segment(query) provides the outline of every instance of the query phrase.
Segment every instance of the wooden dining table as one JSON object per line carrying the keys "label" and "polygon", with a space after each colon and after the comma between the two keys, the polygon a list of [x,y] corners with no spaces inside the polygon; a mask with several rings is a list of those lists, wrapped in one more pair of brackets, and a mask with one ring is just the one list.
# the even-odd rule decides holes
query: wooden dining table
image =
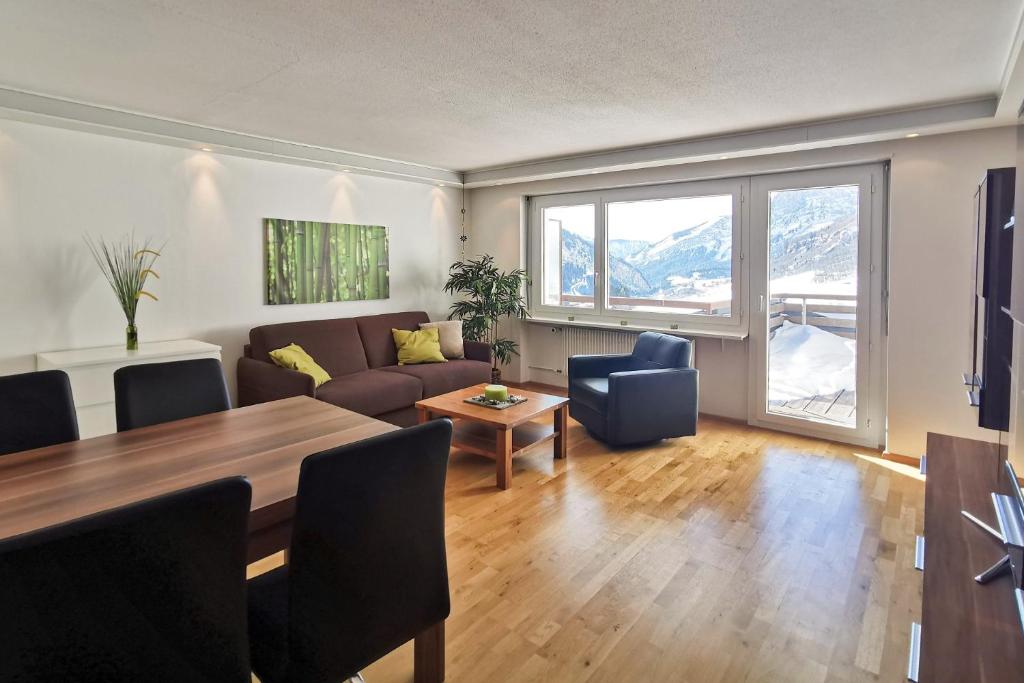
{"label": "wooden dining table", "polygon": [[[307,397],[295,397],[7,455],[0,457],[0,540],[225,477],[244,475],[253,486],[249,528],[249,562],[255,561],[289,547],[301,462],[309,455],[395,430],[396,426]],[[443,624],[416,639],[416,681],[443,680]]]}
{"label": "wooden dining table", "polygon": [[0,539],[13,536],[225,477],[244,475],[253,486],[249,531],[249,561],[253,561],[287,548],[301,461],[308,455],[398,429],[392,425],[305,396],[290,398],[8,455],[0,457]]}

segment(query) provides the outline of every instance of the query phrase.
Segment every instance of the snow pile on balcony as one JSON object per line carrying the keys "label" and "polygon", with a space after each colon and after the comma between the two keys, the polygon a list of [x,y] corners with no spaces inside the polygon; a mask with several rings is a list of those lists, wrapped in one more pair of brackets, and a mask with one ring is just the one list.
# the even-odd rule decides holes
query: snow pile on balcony
{"label": "snow pile on balcony", "polygon": [[769,343],[769,401],[783,401],[812,398],[817,395],[829,395],[844,389],[853,392],[856,388],[856,371],[855,358],[856,340],[848,339],[810,325],[801,325],[786,321],[773,334]]}

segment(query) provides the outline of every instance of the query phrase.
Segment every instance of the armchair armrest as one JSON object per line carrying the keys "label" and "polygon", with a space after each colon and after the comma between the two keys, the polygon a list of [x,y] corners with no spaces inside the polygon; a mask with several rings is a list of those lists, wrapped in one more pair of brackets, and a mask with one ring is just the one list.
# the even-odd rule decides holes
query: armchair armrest
{"label": "armchair armrest", "polygon": [[633,355],[629,354],[607,354],[605,355],[581,355],[571,356],[568,360],[568,372],[570,384],[574,379],[587,378],[606,377],[615,372],[627,371]]}
{"label": "armchair armrest", "polygon": [[609,440],[615,443],[636,443],[670,437],[695,435],[698,410],[698,370],[691,368],[671,368],[625,372],[616,372],[609,375],[608,406]]}
{"label": "armchair armrest", "polygon": [[301,395],[315,397],[315,383],[311,376],[292,370],[279,367],[271,363],[250,358],[240,357],[237,366],[237,378],[239,406],[246,406]]}
{"label": "armchair armrest", "polygon": [[491,363],[490,347],[486,343],[478,341],[467,341],[464,341],[464,357],[469,360],[473,360]]}

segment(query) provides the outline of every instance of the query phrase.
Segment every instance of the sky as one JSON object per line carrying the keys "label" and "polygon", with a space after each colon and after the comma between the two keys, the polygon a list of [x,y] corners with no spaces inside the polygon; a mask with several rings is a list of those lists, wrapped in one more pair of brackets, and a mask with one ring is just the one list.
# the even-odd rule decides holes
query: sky
{"label": "sky", "polygon": [[[608,236],[610,240],[629,239],[656,242],[673,233],[731,213],[732,209],[732,195],[727,195],[712,196],[608,203]],[[555,207],[545,209],[545,217],[548,221],[555,219],[563,221],[563,228],[593,240],[594,205],[579,206]]]}

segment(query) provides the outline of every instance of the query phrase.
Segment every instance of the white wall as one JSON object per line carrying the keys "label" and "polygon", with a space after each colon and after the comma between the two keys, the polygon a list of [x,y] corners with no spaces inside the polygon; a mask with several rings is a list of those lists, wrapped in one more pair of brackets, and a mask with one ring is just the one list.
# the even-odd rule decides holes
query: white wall
{"label": "white wall", "polygon": [[[506,268],[524,263],[523,196],[660,182],[743,175],[825,165],[891,159],[890,212],[890,334],[888,341],[888,450],[913,457],[923,452],[927,430],[983,439],[994,439],[994,433],[976,427],[977,413],[967,406],[964,391],[958,383],[959,373],[968,366],[970,343],[972,228],[973,192],[985,169],[1015,164],[1015,128],[1001,128],[970,132],[864,144],[820,150],[726,160],[499,186],[470,191],[473,253],[493,253]],[[742,419],[747,419],[748,343],[699,339],[695,356],[701,373],[701,407],[704,412]],[[530,363],[555,366],[559,359],[530,358],[539,331],[519,332],[525,357],[507,371],[512,379],[532,379],[526,369]]]}
{"label": "white wall", "polygon": [[[200,152],[13,121],[0,121],[0,374],[33,370],[35,352],[123,343],[125,320],[86,247],[82,235],[116,237],[130,231],[168,241],[156,268],[162,277],[148,286],[161,300],[141,302],[138,321],[141,341],[191,337],[220,344],[230,385],[234,386],[235,364],[252,326],[266,323],[417,309],[441,317],[450,302],[441,292],[448,265],[457,258],[460,202],[457,189]],[[264,306],[261,218],[274,217],[387,225],[390,229],[391,300],[311,305]]]}

